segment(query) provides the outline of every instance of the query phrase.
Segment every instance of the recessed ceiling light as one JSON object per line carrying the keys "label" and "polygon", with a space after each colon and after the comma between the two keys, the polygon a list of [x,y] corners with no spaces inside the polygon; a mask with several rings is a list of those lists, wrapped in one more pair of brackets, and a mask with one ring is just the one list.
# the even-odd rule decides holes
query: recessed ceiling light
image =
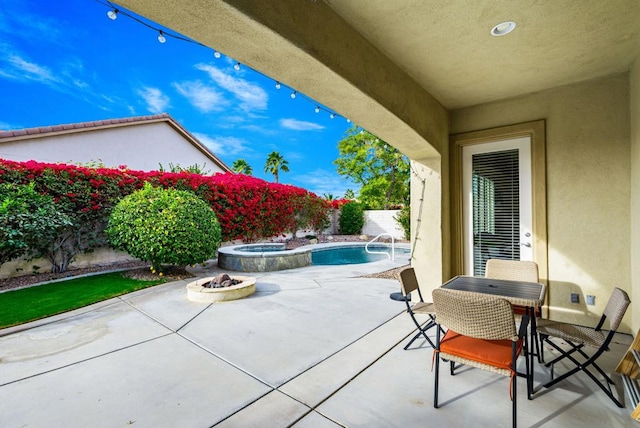
{"label": "recessed ceiling light", "polygon": [[513,31],[516,27],[516,23],[513,21],[505,21],[494,26],[491,30],[491,35],[494,36],[502,36],[508,34]]}

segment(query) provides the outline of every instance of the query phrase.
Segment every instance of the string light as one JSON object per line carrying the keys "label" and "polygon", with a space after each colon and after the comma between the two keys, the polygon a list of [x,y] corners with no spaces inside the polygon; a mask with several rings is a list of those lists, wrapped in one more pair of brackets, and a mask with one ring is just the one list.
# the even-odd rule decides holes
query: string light
{"label": "string light", "polygon": [[[93,0],[109,8],[106,14],[110,20],[116,20],[119,15],[123,15],[131,19],[148,28],[158,32],[157,40],[162,44],[166,43],[168,37],[184,41],[189,43],[196,44],[205,48],[210,49],[209,47],[195,40],[176,34],[169,32],[168,33],[138,17],[129,13],[125,10],[118,9],[110,0]],[[323,110],[329,114],[330,119],[334,119],[338,114],[327,109],[321,107],[312,99],[301,93],[300,94],[292,88],[289,88],[293,91],[290,95],[291,99],[295,99],[299,95],[308,102],[315,106],[314,110],[316,114]],[[217,59],[221,58],[222,54],[218,50],[213,50],[213,56]],[[275,88],[279,90],[283,86],[281,82],[274,80],[275,84]],[[236,62],[233,67],[236,71],[240,70],[241,66],[240,62]],[[266,78],[270,78],[257,70],[250,69]],[[350,119],[345,118],[348,123],[352,123]]]}

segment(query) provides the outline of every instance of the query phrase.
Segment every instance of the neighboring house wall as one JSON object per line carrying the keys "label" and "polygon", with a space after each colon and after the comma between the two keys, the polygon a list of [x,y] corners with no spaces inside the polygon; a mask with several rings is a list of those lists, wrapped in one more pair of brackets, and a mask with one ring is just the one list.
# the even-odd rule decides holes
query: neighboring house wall
{"label": "neighboring house wall", "polygon": [[192,142],[190,135],[185,136],[182,132],[167,115],[158,115],[156,120],[141,120],[129,123],[119,123],[112,126],[98,126],[82,129],[71,129],[60,132],[44,132],[10,138],[0,138],[0,158],[21,161],[33,160],[52,163],[77,163],[100,162],[107,167],[116,167],[125,164],[129,169],[146,171],[158,170],[160,163],[167,171],[170,164],[186,167],[197,164],[212,173],[228,171],[228,167],[219,160],[214,159],[213,154],[206,154]]}
{"label": "neighboring house wall", "polygon": [[[605,306],[613,287],[620,287],[632,296],[630,247],[631,225],[631,167],[630,163],[631,147],[629,105],[629,76],[624,74],[552,89],[504,101],[486,104],[453,111],[451,117],[451,133],[459,133],[545,119],[546,123],[547,170],[548,274],[548,300],[551,318],[586,325],[595,325]],[[622,331],[631,332],[632,310],[628,310],[623,325]],[[584,297],[588,294],[596,295],[596,306],[586,306]],[[580,304],[571,304],[569,298],[572,292],[582,294]]]}

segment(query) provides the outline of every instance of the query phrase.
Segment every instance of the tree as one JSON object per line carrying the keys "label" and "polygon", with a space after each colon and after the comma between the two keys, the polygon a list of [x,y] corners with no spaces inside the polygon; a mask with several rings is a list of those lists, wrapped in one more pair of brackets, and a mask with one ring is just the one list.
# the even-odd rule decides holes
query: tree
{"label": "tree", "polygon": [[274,151],[274,152],[269,153],[267,160],[265,164],[264,172],[273,174],[275,178],[275,182],[278,183],[279,181],[279,171],[289,172],[288,163],[278,152]]}
{"label": "tree", "polygon": [[353,235],[361,233],[364,223],[364,213],[362,204],[355,202],[350,202],[340,207],[340,214],[339,223],[340,233],[346,235]]}
{"label": "tree", "polygon": [[34,184],[24,185],[1,183],[0,188],[0,265],[13,259],[24,256],[38,256],[46,252],[49,246],[64,228],[72,225],[70,218],[56,208],[53,197],[46,195],[42,195],[34,190]]}
{"label": "tree", "polygon": [[347,189],[345,192],[344,197],[345,199],[354,200],[356,199],[355,192],[351,189]]}
{"label": "tree", "polygon": [[408,158],[396,149],[374,135],[356,126],[354,126],[347,131],[345,138],[338,142],[339,157],[334,161],[338,173],[348,177],[361,186],[359,198],[368,209],[387,209],[408,203],[410,191],[409,183],[410,177],[410,167]]}
{"label": "tree", "polygon": [[106,232],[113,247],[127,252],[134,257],[150,262],[154,271],[160,270],[162,265],[176,265],[181,267],[201,263],[214,257],[221,242],[221,228],[214,212],[205,201],[189,191],[159,188],[145,182],[144,188],[123,198],[112,211]]}
{"label": "tree", "polygon": [[237,173],[248,175],[252,175],[253,171],[251,166],[243,159],[238,159],[233,163],[232,168],[232,170]]}

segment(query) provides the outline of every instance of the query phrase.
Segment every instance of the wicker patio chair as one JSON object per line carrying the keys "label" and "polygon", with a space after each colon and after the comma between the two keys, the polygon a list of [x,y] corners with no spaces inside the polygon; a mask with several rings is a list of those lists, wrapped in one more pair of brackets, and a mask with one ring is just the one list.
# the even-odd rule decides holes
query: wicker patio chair
{"label": "wicker patio chair", "polygon": [[[580,371],[586,373],[605,393],[619,408],[625,407],[614,396],[609,385],[615,384],[596,363],[597,359],[606,351],[630,303],[629,294],[616,287],[613,291],[604,310],[603,314],[595,328],[588,327],[548,320],[539,320],[538,331],[542,343],[546,342],[560,353],[558,357],[546,364],[547,367],[551,367],[551,374],[552,380],[544,385],[547,388],[552,386],[572,375]],[[554,364],[565,359],[570,360],[576,367],[554,379]],[[589,367],[593,367],[607,381],[607,387],[600,382],[593,373],[589,372]],[[554,342],[553,338],[561,339],[569,345],[570,349],[564,349]],[[590,356],[582,349],[586,346],[596,348],[595,353]],[[580,363],[573,355],[576,351],[586,360]],[[609,323],[609,331],[605,333],[602,329],[606,319]]]}
{"label": "wicker patio chair", "polygon": [[434,408],[438,408],[439,366],[440,359],[449,361],[451,376],[457,367],[455,363],[471,366],[509,377],[512,405],[512,425],[516,428],[517,420],[517,376],[526,377],[528,398],[531,399],[532,383],[528,357],[526,361],[526,373],[517,373],[516,366],[518,357],[526,350],[528,316],[523,316],[519,331],[516,331],[514,316],[511,304],[507,300],[483,294],[439,288],[432,292],[437,324],[446,326],[448,330],[442,339],[438,328],[436,336],[436,347],[434,352],[435,372]]}
{"label": "wicker patio chair", "polygon": [[[400,281],[402,294],[407,307],[407,311],[410,315],[413,322],[416,326],[418,331],[415,335],[407,344],[403,350],[407,350],[413,342],[421,336],[425,338],[432,348],[436,348],[433,342],[426,334],[427,330],[437,325],[435,321],[433,304],[429,302],[425,302],[421,293],[415,272],[414,267],[407,267],[400,271]],[[425,314],[429,316],[429,321],[422,326],[416,317],[416,314]],[[410,293],[414,293],[412,292],[417,291],[419,297],[419,301],[411,305]]]}
{"label": "wicker patio chair", "polygon": [[[528,282],[539,282],[539,273],[537,263],[532,261],[492,259],[489,259],[486,264],[485,269],[485,277],[494,279],[519,281]],[[535,313],[530,313],[526,307],[517,305],[513,305],[514,312],[516,321],[518,321],[522,315],[528,315],[532,324],[532,328],[536,328],[536,318],[541,318],[541,311],[539,307],[535,309]],[[536,338],[533,344],[534,351],[538,357],[539,362],[543,362],[540,356],[539,344]]]}

